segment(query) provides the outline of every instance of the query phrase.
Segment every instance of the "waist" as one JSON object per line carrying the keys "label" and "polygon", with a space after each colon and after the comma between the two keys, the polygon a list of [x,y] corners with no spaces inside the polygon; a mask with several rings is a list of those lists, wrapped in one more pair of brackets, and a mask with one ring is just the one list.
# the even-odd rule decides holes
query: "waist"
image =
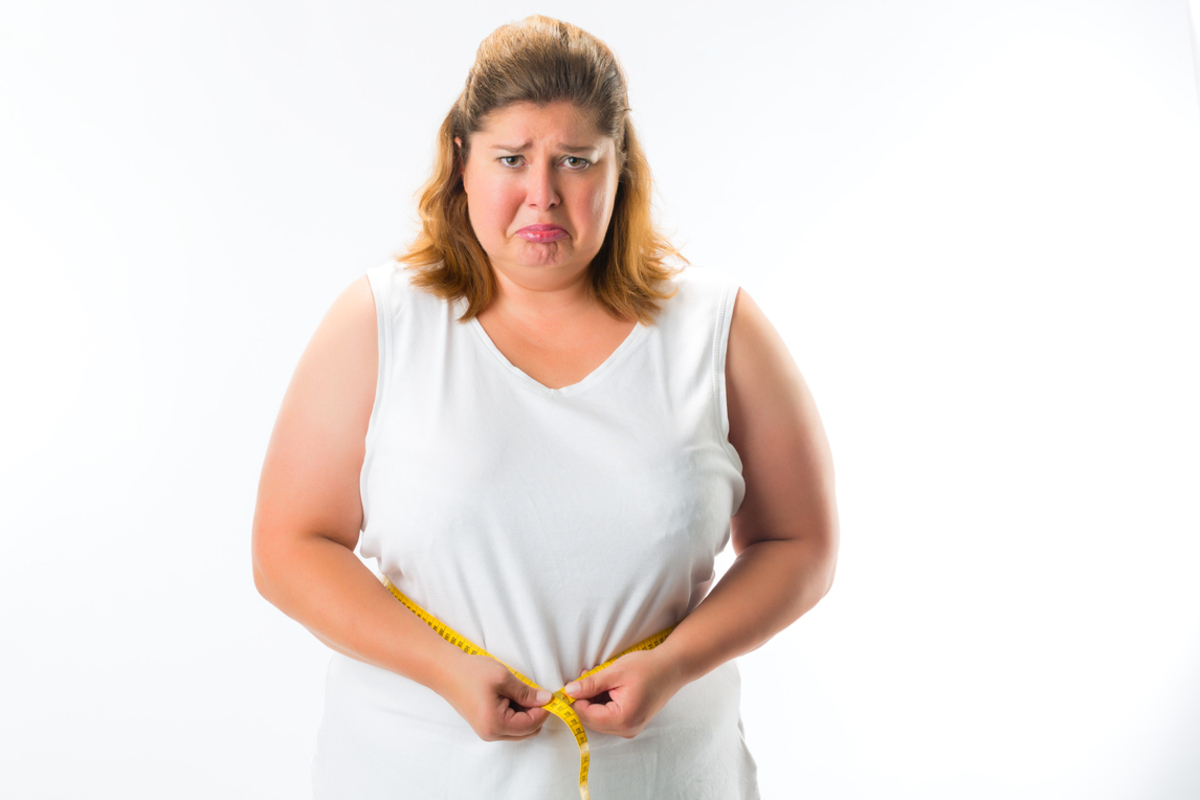
{"label": "waist", "polygon": [[[447,701],[431,689],[393,672],[334,653],[331,658],[326,681],[326,714],[335,711],[364,719],[376,716],[435,735],[468,742],[482,741]],[[732,723],[736,726],[740,713],[740,676],[735,662],[730,661],[682,688],[649,723],[638,738],[687,730],[718,731]],[[575,750],[575,741],[563,725],[545,725],[533,740],[543,740],[548,747],[565,747],[568,754]],[[612,747],[622,741],[619,737],[589,733],[592,749]]]}

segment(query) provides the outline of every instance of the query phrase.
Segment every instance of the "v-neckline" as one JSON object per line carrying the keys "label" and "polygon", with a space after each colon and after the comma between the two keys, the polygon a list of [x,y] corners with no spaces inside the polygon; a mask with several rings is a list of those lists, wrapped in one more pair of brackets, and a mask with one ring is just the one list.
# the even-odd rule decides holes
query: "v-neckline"
{"label": "v-neckline", "polygon": [[636,322],[633,328],[620,344],[612,351],[604,361],[579,381],[559,388],[552,388],[535,379],[511,362],[496,345],[476,317],[472,317],[467,324],[474,329],[482,343],[502,365],[510,375],[534,389],[549,395],[568,396],[582,391],[599,380],[625,358],[645,336],[647,328],[641,321]]}

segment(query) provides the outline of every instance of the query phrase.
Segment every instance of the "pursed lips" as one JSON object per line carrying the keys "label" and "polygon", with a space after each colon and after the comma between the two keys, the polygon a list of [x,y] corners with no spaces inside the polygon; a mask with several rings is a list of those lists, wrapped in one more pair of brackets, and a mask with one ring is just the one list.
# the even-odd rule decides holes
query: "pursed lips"
{"label": "pursed lips", "polygon": [[552,224],[536,224],[522,228],[516,232],[516,236],[531,242],[540,243],[557,241],[568,237],[569,235],[563,227]]}

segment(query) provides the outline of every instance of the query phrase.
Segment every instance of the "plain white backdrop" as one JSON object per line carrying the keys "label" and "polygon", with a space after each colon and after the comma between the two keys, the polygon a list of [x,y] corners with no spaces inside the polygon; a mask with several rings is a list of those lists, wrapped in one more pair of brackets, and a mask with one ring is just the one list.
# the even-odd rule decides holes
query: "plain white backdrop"
{"label": "plain white backdrop", "polygon": [[160,3],[8,3],[0,13],[0,598],[4,654],[0,676],[0,795],[13,798],[304,798],[328,654],[310,635],[258,597],[251,582],[248,538],[259,466],[290,371],[325,309],[344,286],[403,247],[412,233],[412,196],[430,165],[434,132],[462,84],[478,43],[495,26],[537,11],[575,22],[610,43],[629,73],[633,111],[657,178],[662,216],[691,260],[735,275],[780,328],[822,408],[837,463],[844,540],[836,586],[815,611],[742,662],[744,722],[765,798],[1182,800],[1200,797],[1200,397],[1197,271],[1200,267],[1200,116],[1186,0],[756,2]]}

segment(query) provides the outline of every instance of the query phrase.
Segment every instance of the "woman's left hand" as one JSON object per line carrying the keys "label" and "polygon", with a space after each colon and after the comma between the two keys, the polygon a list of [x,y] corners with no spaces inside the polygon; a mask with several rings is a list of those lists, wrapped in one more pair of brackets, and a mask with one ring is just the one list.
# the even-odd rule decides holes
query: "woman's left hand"
{"label": "woman's left hand", "polygon": [[593,675],[573,682],[564,687],[564,692],[577,700],[573,707],[585,726],[594,731],[629,738],[635,737],[685,682],[678,671],[661,655],[654,651],[637,651],[623,656],[610,666]]}

